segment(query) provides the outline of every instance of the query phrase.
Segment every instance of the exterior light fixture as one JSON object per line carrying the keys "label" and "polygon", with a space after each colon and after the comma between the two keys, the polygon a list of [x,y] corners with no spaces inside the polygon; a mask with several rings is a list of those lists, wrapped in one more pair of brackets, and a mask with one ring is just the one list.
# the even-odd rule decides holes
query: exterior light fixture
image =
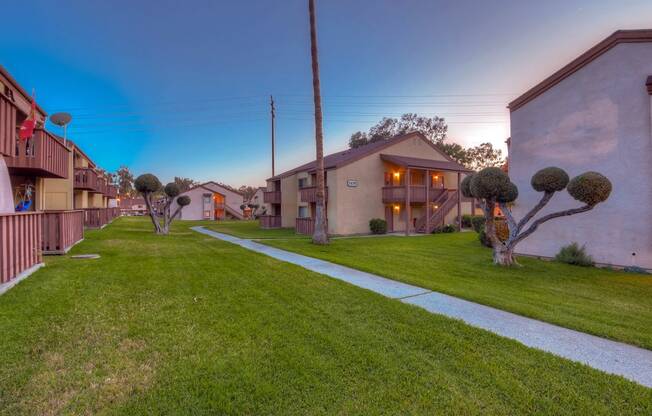
{"label": "exterior light fixture", "polygon": [[434,209],[438,209],[438,205],[434,205],[433,207]]}
{"label": "exterior light fixture", "polygon": [[394,207],[393,207],[395,211],[399,211],[400,210],[400,206],[398,205],[394,205]]}
{"label": "exterior light fixture", "polygon": [[399,178],[400,177],[400,173],[399,172],[395,172],[394,175],[395,178]]}

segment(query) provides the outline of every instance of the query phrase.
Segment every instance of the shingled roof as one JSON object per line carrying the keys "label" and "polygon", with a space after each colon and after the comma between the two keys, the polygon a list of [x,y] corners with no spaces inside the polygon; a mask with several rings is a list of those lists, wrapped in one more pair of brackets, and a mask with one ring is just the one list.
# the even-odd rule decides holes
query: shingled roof
{"label": "shingled roof", "polygon": [[[389,139],[371,143],[355,148],[349,149],[324,156],[324,168],[325,170],[338,168],[354,162],[374,153],[413,137],[419,137],[438,151],[439,151],[421,132],[410,132],[402,135],[395,136]],[[284,178],[300,172],[311,171],[316,170],[316,160],[315,160],[270,178],[267,180],[275,180]],[[455,163],[455,162],[446,155],[442,153],[443,156]]]}

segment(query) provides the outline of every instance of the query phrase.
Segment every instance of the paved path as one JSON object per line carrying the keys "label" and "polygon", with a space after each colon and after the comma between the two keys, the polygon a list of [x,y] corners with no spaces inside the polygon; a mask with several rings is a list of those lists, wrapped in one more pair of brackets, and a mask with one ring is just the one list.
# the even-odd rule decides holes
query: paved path
{"label": "paved path", "polygon": [[490,307],[385,278],[358,270],[264,245],[256,242],[208,230],[203,227],[194,227],[191,229],[215,238],[236,244],[253,251],[287,262],[298,265],[315,272],[320,273],[404,302],[421,307],[431,312],[462,320],[468,324],[520,342],[527,346],[543,350],[568,359],[579,362],[608,373],[619,375],[648,387],[652,387],[652,351],[564,328]]}

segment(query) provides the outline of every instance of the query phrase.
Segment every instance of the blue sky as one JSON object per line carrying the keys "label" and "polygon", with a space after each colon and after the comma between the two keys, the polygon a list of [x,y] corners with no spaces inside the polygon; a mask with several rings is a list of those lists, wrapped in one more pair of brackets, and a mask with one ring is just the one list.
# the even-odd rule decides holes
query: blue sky
{"label": "blue sky", "polygon": [[[0,61],[27,90],[36,89],[38,103],[50,113],[69,110],[74,118],[69,135],[99,164],[112,172],[124,163],[136,173],[153,172],[166,182],[176,176],[222,181],[234,185],[262,185],[271,172],[269,136],[269,95],[273,93],[277,102],[277,170],[287,170],[314,157],[314,147],[307,7],[307,0],[196,1],[10,1],[3,5],[3,23],[0,29]],[[626,1],[529,1],[317,0],[326,152],[344,149],[351,132],[367,129],[385,115],[394,117],[406,112],[444,116],[449,123],[449,139],[470,146],[488,140],[501,147],[510,133],[506,103],[617,29],[652,27],[652,1]]]}

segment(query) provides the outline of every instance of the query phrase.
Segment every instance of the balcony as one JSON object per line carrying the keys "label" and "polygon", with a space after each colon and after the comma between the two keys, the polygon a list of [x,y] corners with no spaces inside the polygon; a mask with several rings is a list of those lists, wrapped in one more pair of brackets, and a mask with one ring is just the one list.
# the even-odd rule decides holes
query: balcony
{"label": "balcony", "polygon": [[74,168],[74,188],[77,189],[91,191],[95,191],[97,187],[97,183],[98,177],[96,172],[91,168]]}
{"label": "balcony", "polygon": [[[313,218],[307,217],[305,218],[296,218],[295,223],[295,232],[299,234],[311,235],[314,233],[315,221]],[[328,222],[326,219],[326,226],[328,226]]]}
{"label": "balcony", "polygon": [[281,191],[267,191],[263,192],[263,202],[265,203],[276,204],[280,204],[281,202]]}
{"label": "balcony", "polygon": [[[382,188],[382,203],[398,203],[406,201],[406,186],[386,186]],[[410,185],[410,203],[426,203],[426,185]],[[430,202],[434,202],[446,190],[443,188],[429,188],[428,195]]]}
{"label": "balcony", "polygon": [[68,175],[68,161],[70,150],[64,146],[64,144],[45,130],[38,129],[34,131],[34,136],[30,139],[25,140],[15,139],[12,155],[5,158],[7,166],[10,172],[16,174],[31,174],[39,177],[67,179]]}
{"label": "balcony", "polygon": [[260,216],[260,226],[261,228],[266,229],[281,228],[281,216],[269,215],[262,215],[264,216]]}
{"label": "balcony", "polygon": [[117,187],[114,185],[107,185],[106,187],[106,191],[104,195],[109,198],[116,198],[117,196]]}
{"label": "balcony", "polygon": [[[304,187],[299,189],[301,202],[312,203],[317,202],[317,186],[311,186],[309,187]],[[326,187],[325,190],[324,200],[327,201],[328,199],[328,187]]]}

